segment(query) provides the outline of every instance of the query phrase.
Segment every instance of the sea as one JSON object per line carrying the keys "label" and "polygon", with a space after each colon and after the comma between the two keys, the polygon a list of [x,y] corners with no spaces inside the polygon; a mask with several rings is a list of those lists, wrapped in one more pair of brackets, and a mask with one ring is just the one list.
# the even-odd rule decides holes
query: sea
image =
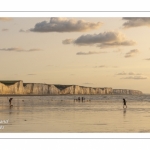
{"label": "sea", "polygon": [[[5,133],[150,133],[150,95],[59,95],[55,96],[0,96],[0,132]],[[127,108],[123,108],[123,98],[125,98],[127,103]],[[13,106],[9,107],[9,103],[8,99],[11,97],[13,98],[12,103]],[[80,97],[80,101],[75,100]],[[81,97],[84,97],[84,101],[82,101]]]}

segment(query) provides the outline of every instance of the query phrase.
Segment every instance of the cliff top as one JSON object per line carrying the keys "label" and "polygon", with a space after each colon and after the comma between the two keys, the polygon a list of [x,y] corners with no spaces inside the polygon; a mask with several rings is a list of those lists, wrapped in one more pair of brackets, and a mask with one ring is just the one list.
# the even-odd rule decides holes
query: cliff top
{"label": "cliff top", "polygon": [[0,80],[0,83],[2,83],[6,85],[12,85],[16,83],[16,82],[23,81],[21,80]]}
{"label": "cliff top", "polygon": [[60,85],[54,84],[54,86],[61,90],[62,90],[68,87],[73,86],[71,85]]}

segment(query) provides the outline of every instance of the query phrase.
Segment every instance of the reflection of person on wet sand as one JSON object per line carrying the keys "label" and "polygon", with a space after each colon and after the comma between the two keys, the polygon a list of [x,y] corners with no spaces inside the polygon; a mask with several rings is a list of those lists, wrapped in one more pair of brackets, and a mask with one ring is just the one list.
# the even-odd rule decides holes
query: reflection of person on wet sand
{"label": "reflection of person on wet sand", "polygon": [[14,105],[11,105],[11,102],[13,98],[10,98],[9,101],[10,107]]}
{"label": "reflection of person on wet sand", "polygon": [[123,108],[126,107],[127,109],[126,101],[123,97]]}
{"label": "reflection of person on wet sand", "polygon": [[126,114],[126,109],[124,109],[123,111],[124,117]]}

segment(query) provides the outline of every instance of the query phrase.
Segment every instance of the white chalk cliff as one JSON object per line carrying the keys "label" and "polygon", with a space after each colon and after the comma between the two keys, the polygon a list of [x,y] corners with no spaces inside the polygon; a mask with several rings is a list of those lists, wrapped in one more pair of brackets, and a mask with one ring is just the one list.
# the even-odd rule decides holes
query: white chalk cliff
{"label": "white chalk cliff", "polygon": [[16,81],[0,81],[0,95],[8,95],[6,94],[15,95],[51,95],[68,94],[128,94],[137,95],[142,94],[142,92],[137,90],[121,89],[113,89],[110,87],[98,88],[86,87],[75,85],[55,85],[51,84],[33,83],[23,83],[23,81],[22,80],[18,80]]}

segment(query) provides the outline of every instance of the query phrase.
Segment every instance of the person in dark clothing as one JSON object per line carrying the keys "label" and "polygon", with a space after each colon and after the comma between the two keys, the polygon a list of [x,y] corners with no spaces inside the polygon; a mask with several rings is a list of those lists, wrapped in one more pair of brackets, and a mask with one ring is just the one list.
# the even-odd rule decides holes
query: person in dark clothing
{"label": "person in dark clothing", "polygon": [[82,103],[84,99],[82,96]]}
{"label": "person in dark clothing", "polygon": [[126,101],[123,97],[123,108],[126,107],[127,109]]}
{"label": "person in dark clothing", "polygon": [[13,98],[10,98],[9,101],[10,107],[11,105],[12,107],[11,102]]}
{"label": "person in dark clothing", "polygon": [[80,102],[80,97],[78,97],[78,101]]}

